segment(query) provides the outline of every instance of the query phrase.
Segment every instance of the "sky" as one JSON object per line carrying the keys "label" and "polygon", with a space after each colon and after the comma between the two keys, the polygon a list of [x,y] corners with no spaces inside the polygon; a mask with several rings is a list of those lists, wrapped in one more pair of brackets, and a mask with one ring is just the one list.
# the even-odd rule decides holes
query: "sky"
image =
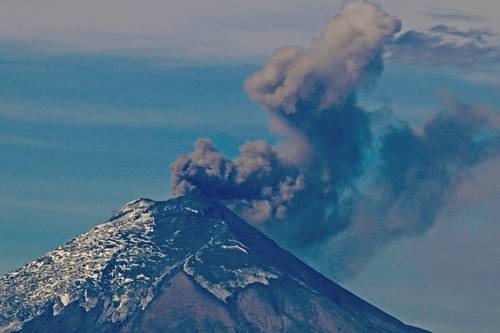
{"label": "sky", "polygon": [[[0,7],[0,273],[6,273],[58,246],[110,217],[123,204],[139,197],[162,200],[170,197],[170,165],[180,154],[190,152],[197,137],[208,137],[229,156],[234,156],[243,142],[263,138],[273,143],[279,139],[268,129],[269,117],[243,90],[243,81],[262,66],[275,48],[288,45],[306,46],[330,18],[339,13],[344,1],[262,1],[242,2],[215,0],[205,1],[49,1],[4,1]],[[474,168],[438,217],[438,223],[425,234],[416,238],[401,238],[378,253],[356,277],[343,281],[342,285],[405,322],[443,333],[496,332],[500,324],[500,293],[497,287],[500,268],[499,184],[498,169],[500,158],[494,158]],[[498,34],[500,30],[500,2],[492,0],[468,1],[408,1],[380,0],[383,8],[403,21],[402,34],[414,32],[394,42],[394,56],[388,56],[382,76],[374,89],[361,92],[360,103],[376,107],[390,105],[410,124],[420,126],[441,107],[448,96],[456,96],[463,102],[480,105],[498,116],[500,104],[500,70]],[[430,29],[439,25],[447,26],[447,30]],[[476,30],[489,32],[478,37]]]}

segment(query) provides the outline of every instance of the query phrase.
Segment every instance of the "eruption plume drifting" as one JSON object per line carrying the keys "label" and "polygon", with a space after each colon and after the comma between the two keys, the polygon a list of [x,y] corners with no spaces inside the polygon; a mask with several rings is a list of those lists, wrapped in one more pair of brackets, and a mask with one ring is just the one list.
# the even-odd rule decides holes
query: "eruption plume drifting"
{"label": "eruption plume drifting", "polygon": [[245,88],[251,98],[262,105],[272,116],[285,138],[275,147],[261,140],[247,143],[240,148],[240,156],[230,159],[217,150],[208,139],[200,139],[189,156],[182,156],[172,164],[173,196],[197,192],[219,199],[248,221],[259,225],[291,250],[300,249],[302,256],[315,256],[316,260],[326,260],[332,265],[332,273],[338,277],[350,276],[378,248],[399,237],[422,234],[433,224],[438,214],[459,183],[462,173],[499,152],[500,133],[484,112],[470,106],[454,103],[431,119],[420,132],[406,124],[394,121],[381,130],[376,123],[376,114],[362,108],[357,102],[356,91],[373,83],[382,73],[384,47],[401,28],[400,21],[382,11],[377,5],[364,1],[346,3],[341,14],[333,18],[308,49],[289,47],[278,49],[263,68],[245,81]]}

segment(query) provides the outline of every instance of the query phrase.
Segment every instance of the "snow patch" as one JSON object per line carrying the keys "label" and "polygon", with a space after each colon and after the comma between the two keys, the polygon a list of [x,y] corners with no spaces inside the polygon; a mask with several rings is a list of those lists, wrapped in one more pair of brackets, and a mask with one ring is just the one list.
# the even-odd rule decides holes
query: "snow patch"
{"label": "snow patch", "polygon": [[201,213],[199,212],[201,211],[188,207],[184,207],[184,210],[197,214]]}
{"label": "snow patch", "polygon": [[245,253],[246,254],[248,254],[248,251],[244,248],[238,245],[222,245],[221,248],[226,249],[234,250],[238,250]]}

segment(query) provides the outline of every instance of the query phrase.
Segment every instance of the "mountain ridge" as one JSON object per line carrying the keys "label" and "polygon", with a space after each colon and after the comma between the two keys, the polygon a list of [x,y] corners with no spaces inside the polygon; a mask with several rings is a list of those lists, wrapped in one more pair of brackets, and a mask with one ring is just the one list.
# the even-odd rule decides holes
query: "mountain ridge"
{"label": "mountain ridge", "polygon": [[331,281],[280,247],[272,240],[242,220],[227,208],[209,199],[191,195],[158,202],[148,199],[139,199],[126,204],[114,217],[27,265],[0,278],[0,333],[21,332],[177,332],[280,332],[284,331],[337,332],[416,332],[428,332],[404,324]]}

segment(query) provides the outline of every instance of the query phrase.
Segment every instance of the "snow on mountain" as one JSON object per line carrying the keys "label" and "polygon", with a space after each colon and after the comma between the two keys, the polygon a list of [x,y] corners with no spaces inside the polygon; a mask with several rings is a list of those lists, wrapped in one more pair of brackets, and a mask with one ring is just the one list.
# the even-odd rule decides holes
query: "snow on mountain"
{"label": "snow on mountain", "polygon": [[141,199],[128,203],[109,221],[96,227],[23,267],[0,278],[0,333],[21,332],[273,332],[426,332],[404,324],[367,303],[319,274],[284,250],[264,235],[240,219],[225,207],[206,199],[195,197],[182,197],[163,202]]}

